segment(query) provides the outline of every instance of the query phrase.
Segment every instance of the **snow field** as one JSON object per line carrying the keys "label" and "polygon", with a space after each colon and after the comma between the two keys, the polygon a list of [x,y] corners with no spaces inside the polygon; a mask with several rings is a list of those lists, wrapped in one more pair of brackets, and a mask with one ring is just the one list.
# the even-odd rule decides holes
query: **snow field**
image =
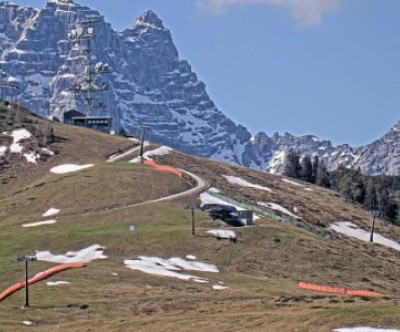
{"label": "snow field", "polygon": [[268,202],[270,203],[258,202],[256,203],[260,206],[266,207],[273,210],[278,211],[291,217],[297,219],[301,219],[300,217],[294,214],[287,209],[276,203]]}
{"label": "snow field", "polygon": [[[360,228],[356,225],[350,222],[346,221],[344,222],[336,222],[330,225],[329,229],[331,229],[338,233],[346,235],[350,237],[356,238],[362,241],[366,242],[370,242],[370,231],[366,231]],[[399,243],[385,237],[378,233],[374,232],[373,241],[375,243],[381,244],[381,245],[392,248],[396,250],[400,251],[400,245]]]}
{"label": "snow field", "polygon": [[35,164],[37,164],[37,161],[40,157],[40,155],[33,152],[29,153],[26,153],[22,155],[26,158],[27,162]]}
{"label": "snow field", "polygon": [[57,221],[56,219],[53,219],[49,220],[36,222],[24,224],[23,223],[22,227],[27,228],[36,227],[46,225],[51,225],[57,223]]}
{"label": "snow field", "polygon": [[303,186],[303,185],[291,180],[284,178],[282,178],[282,181],[289,184],[299,187],[304,188],[304,190],[309,191],[313,191],[313,189],[306,187]]}
{"label": "snow field", "polygon": [[63,264],[66,263],[72,263],[79,262],[88,263],[94,260],[101,259],[107,259],[108,257],[103,254],[105,249],[106,248],[99,245],[94,245],[76,252],[72,251],[67,252],[65,255],[54,255],[49,251],[36,251],[36,256],[39,261],[44,261]]}
{"label": "snow field", "polygon": [[192,281],[200,283],[208,283],[208,280],[203,278],[180,272],[183,270],[207,272],[215,273],[219,273],[218,268],[214,265],[196,261],[187,261],[177,257],[172,258],[168,260],[156,257],[139,256],[139,259],[135,260],[125,260],[124,262],[127,268],[140,271],[149,274],[180,279],[181,280]]}
{"label": "snow field", "polygon": [[215,284],[211,287],[215,290],[221,290],[228,289],[229,287],[220,282],[221,283]]}
{"label": "snow field", "polygon": [[71,283],[66,281],[62,281],[50,282],[51,281],[45,283],[50,287],[64,285],[68,285]]}
{"label": "snow field", "polygon": [[237,237],[236,233],[234,231],[228,230],[210,230],[205,233],[210,234],[216,237],[216,238],[225,239],[236,239]]}
{"label": "snow field", "polygon": [[49,171],[55,174],[65,174],[78,171],[89,168],[95,166],[92,164],[83,165],[69,164],[66,164],[55,167],[54,167]]}
{"label": "snow field", "polygon": [[59,213],[60,211],[60,209],[55,208],[51,208],[45,212],[42,216],[43,217],[48,217],[53,216]]}
{"label": "snow field", "polygon": [[260,190],[267,191],[272,193],[272,191],[270,188],[256,184],[251,183],[246,180],[242,179],[243,178],[233,176],[223,175],[223,176],[229,183],[238,185],[243,187],[252,188]]}
{"label": "snow field", "polygon": [[[160,156],[169,154],[173,149],[167,146],[162,146],[153,150],[148,151],[143,154],[143,158],[152,160],[151,159],[152,156]],[[132,163],[139,163],[141,162],[141,158],[140,157],[136,157],[129,162]]]}

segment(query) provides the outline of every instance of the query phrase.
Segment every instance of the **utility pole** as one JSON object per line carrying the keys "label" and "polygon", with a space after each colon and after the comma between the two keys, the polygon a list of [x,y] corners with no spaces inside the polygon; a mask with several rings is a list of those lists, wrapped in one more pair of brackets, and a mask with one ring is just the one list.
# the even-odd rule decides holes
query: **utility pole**
{"label": "utility pole", "polygon": [[373,198],[372,203],[372,215],[373,217],[371,231],[370,238],[370,242],[373,242],[374,231],[375,227],[375,219],[377,215],[378,211],[375,210],[375,201]]}
{"label": "utility pole", "polygon": [[151,128],[149,126],[145,125],[141,125],[140,127],[142,130],[141,138],[140,153],[140,159],[143,161],[144,146],[145,134],[147,130],[151,130]]}
{"label": "utility pole", "polygon": [[193,203],[192,205],[189,205],[185,208],[191,210],[191,235],[194,237],[196,237],[196,232],[195,215],[195,211],[196,207]]}
{"label": "utility pole", "polygon": [[191,206],[191,210],[192,224],[192,236],[195,237],[196,235],[195,217],[195,207],[193,206]]}
{"label": "utility pole", "polygon": [[22,307],[22,309],[28,309],[30,308],[29,303],[29,269],[28,262],[38,261],[36,256],[28,255],[18,255],[17,257],[17,261],[25,261],[25,303]]}

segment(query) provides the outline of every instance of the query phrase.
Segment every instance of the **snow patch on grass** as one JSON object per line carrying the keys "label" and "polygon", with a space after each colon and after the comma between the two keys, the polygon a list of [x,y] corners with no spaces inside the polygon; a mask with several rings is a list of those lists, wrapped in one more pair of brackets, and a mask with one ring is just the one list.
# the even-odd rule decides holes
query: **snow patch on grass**
{"label": "snow patch on grass", "polygon": [[233,205],[219,198],[215,197],[211,195],[207,192],[205,192],[200,195],[201,205],[202,206],[206,204],[217,204],[234,206],[237,210],[241,211],[244,210],[244,209],[238,206]]}
{"label": "snow patch on grass", "polygon": [[13,138],[13,142],[11,146],[10,147],[10,152],[13,153],[18,154],[22,152],[23,151],[23,147],[19,142],[24,139],[30,138],[32,135],[30,132],[23,128],[19,129],[13,130],[11,134],[7,133],[8,132],[3,132],[3,134],[14,137]]}
{"label": "snow patch on grass", "polygon": [[[152,160],[151,159],[152,156],[160,156],[169,154],[173,149],[167,146],[162,146],[153,150],[148,151],[143,154],[143,158]],[[140,157],[136,157],[129,162],[133,163],[137,163],[141,162],[141,158]]]}
{"label": "snow patch on grass", "polygon": [[225,239],[236,239],[237,237],[236,233],[234,231],[228,230],[210,230],[205,233],[210,234],[216,237],[216,238]]}
{"label": "snow patch on grass", "polygon": [[49,251],[36,251],[36,256],[39,261],[44,261],[63,264],[66,263],[72,263],[79,262],[88,263],[94,260],[101,259],[107,259],[108,257],[103,254],[105,249],[106,248],[99,245],[94,245],[76,252],[71,250],[64,255],[54,255]]}
{"label": "snow patch on grass", "polygon": [[196,260],[196,256],[192,255],[187,255],[186,258],[190,260]]}
{"label": "snow patch on grass", "polygon": [[256,184],[251,183],[246,180],[242,179],[243,178],[233,176],[223,175],[223,176],[229,183],[238,185],[244,187],[250,188],[257,189],[270,192],[272,193],[272,191],[270,188]]}
{"label": "snow patch on grass", "polygon": [[33,227],[36,227],[46,225],[51,225],[57,223],[57,221],[56,219],[53,219],[49,220],[36,222],[24,224],[21,226],[27,228]]}
{"label": "snow patch on grass", "polygon": [[286,178],[282,178],[282,181],[289,184],[299,187],[304,188],[304,190],[308,191],[312,191],[314,190],[308,187],[305,187],[301,184],[294,181],[290,180]]}
{"label": "snow patch on grass", "polygon": [[53,216],[59,213],[60,211],[60,209],[55,208],[51,208],[45,212],[42,216],[43,217],[48,217]]}
{"label": "snow patch on grass", "polygon": [[49,171],[55,174],[65,174],[78,171],[89,168],[94,166],[93,164],[81,165],[69,164],[65,164],[53,168]]}
{"label": "snow patch on grass", "polygon": [[220,190],[216,188],[212,187],[207,191],[217,194],[221,193],[220,192]]}
{"label": "snow patch on grass", "polygon": [[[350,237],[356,238],[362,241],[369,242],[370,240],[370,231],[366,231],[360,228],[356,225],[350,222],[347,221],[343,222],[336,222],[332,224],[328,227],[338,233],[346,235]],[[378,233],[374,232],[373,241],[375,243],[381,244],[381,245],[392,248],[396,250],[400,251],[400,245],[399,243],[385,237]]]}
{"label": "snow patch on grass", "polygon": [[206,279],[192,275],[179,272],[183,270],[189,270],[207,272],[218,273],[219,271],[215,265],[194,261],[187,261],[177,257],[169,259],[168,260],[156,257],[139,256],[139,260],[125,260],[124,262],[127,268],[140,271],[146,273],[161,276],[176,278],[182,280],[190,280],[201,283],[209,283]]}
{"label": "snow patch on grass", "polygon": [[37,164],[37,161],[40,157],[40,155],[33,152],[29,153],[26,153],[22,155],[26,158],[27,162],[35,164]]}
{"label": "snow patch on grass", "polygon": [[64,281],[60,281],[52,282],[50,281],[45,283],[50,287],[64,285],[69,285],[70,283],[71,282]]}
{"label": "snow patch on grass", "polygon": [[55,153],[47,148],[42,148],[41,150],[47,154],[51,156],[54,156],[55,154]]}
{"label": "snow patch on grass", "polygon": [[220,284],[215,284],[211,287],[215,290],[220,290],[229,289],[229,287],[223,284],[219,283]]}
{"label": "snow patch on grass", "polygon": [[267,203],[262,202],[258,202],[256,203],[260,206],[266,207],[273,210],[278,211],[291,217],[297,219],[301,219],[300,217],[292,213],[287,209],[280,205],[276,203],[271,202]]}

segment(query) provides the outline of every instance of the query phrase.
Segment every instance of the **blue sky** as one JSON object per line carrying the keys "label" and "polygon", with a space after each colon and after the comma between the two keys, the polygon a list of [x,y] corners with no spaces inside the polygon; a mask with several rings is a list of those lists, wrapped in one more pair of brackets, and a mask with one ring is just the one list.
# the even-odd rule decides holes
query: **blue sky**
{"label": "blue sky", "polygon": [[[78,2],[99,10],[116,29],[121,30],[129,26],[142,11],[153,8],[171,31],[180,53],[181,58],[189,60],[194,70],[207,85],[208,92],[221,110],[235,121],[244,125],[252,132],[264,131],[268,134],[288,132],[296,135],[311,134],[330,139],[336,144],[347,143],[358,145],[369,143],[383,134],[400,119],[400,39],[399,0],[111,0],[79,0]],[[44,5],[44,0],[13,0],[14,3],[40,7]]]}

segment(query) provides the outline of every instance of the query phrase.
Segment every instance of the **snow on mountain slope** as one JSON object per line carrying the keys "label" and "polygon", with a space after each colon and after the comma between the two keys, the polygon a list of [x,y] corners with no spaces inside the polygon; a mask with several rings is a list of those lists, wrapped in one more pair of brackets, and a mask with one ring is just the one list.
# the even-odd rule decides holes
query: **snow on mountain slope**
{"label": "snow on mountain slope", "polygon": [[77,45],[66,39],[67,33],[80,20],[91,17],[99,17],[101,21],[95,24],[96,37],[92,45],[98,61],[109,64],[110,73],[106,77],[109,85],[100,102],[109,106],[105,109],[97,111],[97,115],[112,115],[114,130],[122,129],[138,135],[140,124],[149,124],[152,129],[148,138],[155,143],[166,145],[191,154],[203,156],[274,173],[282,173],[288,149],[293,148],[303,154],[318,155],[331,170],[342,164],[347,167],[360,167],[365,173],[399,175],[400,171],[399,145],[400,141],[400,123],[391,129],[384,137],[366,146],[355,148],[346,145],[334,146],[329,140],[322,140],[312,135],[296,136],[290,134],[267,136],[264,132],[252,137],[246,128],[236,124],[220,111],[209,97],[205,85],[192,70],[190,64],[180,58],[170,32],[156,14],[150,10],[145,12],[135,20],[130,28],[120,32],[113,29],[98,12],[69,0],[59,1],[48,1],[45,7],[40,9],[23,7],[0,1],[0,80],[19,83],[19,91],[5,91],[6,97],[18,97],[28,108],[43,116],[54,116],[62,120],[65,112],[73,109],[84,112],[83,96],[72,92],[77,82],[77,74],[83,71],[83,54]]}
{"label": "snow on mountain slope", "polygon": [[43,9],[26,8],[0,2],[0,17],[4,23],[0,24],[0,43],[3,47],[0,54],[4,80],[12,80],[19,83],[18,97],[30,108],[37,113],[44,116],[53,115],[62,120],[64,112],[74,109],[82,112],[84,105],[82,97],[72,91],[77,79],[77,74],[83,70],[82,52],[77,45],[66,40],[67,33],[77,21],[90,17],[100,17],[100,22],[95,24],[96,37],[93,46],[94,52],[98,57],[98,61],[109,64],[110,73],[107,77],[109,88],[101,101],[109,107],[105,110],[99,110],[97,115],[109,114],[113,117],[115,130],[123,129],[129,132],[138,133],[139,124],[146,123],[152,127],[150,140],[176,148],[186,152],[241,164],[243,154],[251,136],[245,128],[236,124],[219,111],[208,95],[204,83],[200,81],[188,62],[180,59],[170,32],[153,11],[146,11],[133,23],[132,27],[120,32],[114,30],[98,12],[70,1],[48,1]]}

